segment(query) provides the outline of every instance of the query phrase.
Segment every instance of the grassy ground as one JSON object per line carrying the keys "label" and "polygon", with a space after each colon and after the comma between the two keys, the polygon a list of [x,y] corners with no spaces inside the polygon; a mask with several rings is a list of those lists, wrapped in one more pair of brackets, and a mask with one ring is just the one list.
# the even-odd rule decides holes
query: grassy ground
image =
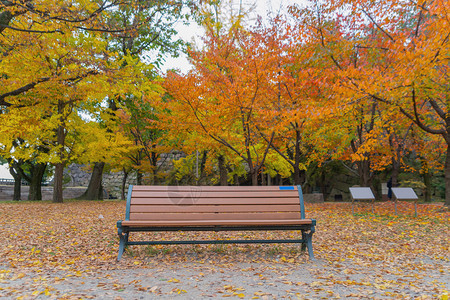
{"label": "grassy ground", "polygon": [[[227,297],[250,299],[315,299],[319,298],[406,299],[448,299],[450,272],[449,213],[440,211],[437,205],[418,205],[418,217],[414,217],[414,204],[403,202],[398,205],[399,216],[395,215],[393,203],[377,203],[373,214],[370,205],[359,205],[353,214],[349,203],[307,204],[307,217],[315,218],[318,224],[313,239],[313,247],[317,261],[309,262],[307,253],[302,253],[297,245],[210,245],[130,246],[120,262],[116,262],[118,243],[116,221],[124,217],[125,201],[70,201],[63,204],[44,202],[0,203],[0,297],[15,299],[55,298],[62,299],[102,298],[107,299],[144,299],[152,295],[168,298],[193,299]],[[155,239],[197,239],[238,237],[277,238],[293,238],[298,232],[204,233],[157,233]]]}

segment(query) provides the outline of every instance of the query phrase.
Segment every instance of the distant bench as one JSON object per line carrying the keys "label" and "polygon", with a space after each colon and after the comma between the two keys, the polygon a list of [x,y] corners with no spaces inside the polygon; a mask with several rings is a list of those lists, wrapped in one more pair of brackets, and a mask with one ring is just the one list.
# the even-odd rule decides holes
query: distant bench
{"label": "distant bench", "polygon": [[[301,250],[308,248],[309,257],[313,261],[312,236],[315,231],[316,220],[305,218],[305,214],[302,191],[300,186],[176,186],[130,186],[126,206],[125,220],[117,222],[118,232],[120,240],[118,260],[120,260],[125,249],[129,245],[184,244],[214,244],[237,243],[302,243]],[[129,241],[130,232],[159,231],[252,231],[254,230],[301,230],[301,239],[243,240],[196,240],[156,241]]]}

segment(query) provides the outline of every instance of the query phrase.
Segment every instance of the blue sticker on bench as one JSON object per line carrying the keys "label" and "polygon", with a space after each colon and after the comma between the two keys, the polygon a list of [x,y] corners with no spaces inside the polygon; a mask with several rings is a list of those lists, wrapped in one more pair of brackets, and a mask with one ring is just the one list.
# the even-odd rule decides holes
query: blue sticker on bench
{"label": "blue sticker on bench", "polygon": [[294,186],[280,186],[279,189],[282,190],[294,190]]}

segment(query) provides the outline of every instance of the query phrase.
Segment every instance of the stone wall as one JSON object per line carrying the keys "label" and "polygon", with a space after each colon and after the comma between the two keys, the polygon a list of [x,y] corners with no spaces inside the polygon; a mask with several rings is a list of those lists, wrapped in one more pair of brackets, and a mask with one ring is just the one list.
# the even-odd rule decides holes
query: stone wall
{"label": "stone wall", "polygon": [[[86,187],[66,187],[63,191],[63,199],[73,199],[80,196],[85,191]],[[0,200],[13,200],[14,189],[14,185],[0,185]],[[43,186],[41,192],[42,190],[42,200],[53,200],[53,187],[49,186]],[[29,186],[21,186],[21,200],[28,200]]]}
{"label": "stone wall", "polygon": [[312,194],[304,194],[303,196],[305,204],[306,203],[322,203],[324,202],[324,198],[322,193],[314,193]]}
{"label": "stone wall", "polygon": [[[121,199],[122,191],[122,185],[124,176],[124,172],[111,172],[103,174],[103,185],[106,195],[103,197],[108,198]],[[127,192],[129,184],[136,185],[136,175],[134,172],[128,175],[125,187],[125,197]]]}
{"label": "stone wall", "polygon": [[349,191],[349,187],[351,187],[358,183],[358,181],[356,177],[349,174],[341,174],[334,176],[331,188],[326,201],[351,201],[351,197]]}
{"label": "stone wall", "polygon": [[[64,170],[64,177],[65,187],[87,187],[89,183],[91,175],[91,169],[85,165],[71,164]],[[104,171],[103,176],[104,198],[108,198],[121,199],[122,190],[122,185],[124,174],[122,171],[116,172],[109,171],[111,172]],[[164,172],[173,169],[173,160],[178,160],[186,155],[184,153],[177,151],[171,151],[173,152],[161,154],[157,164],[160,169]],[[136,173],[132,172],[128,175],[125,187],[125,195],[130,184],[136,184]]]}
{"label": "stone wall", "polygon": [[[91,175],[89,168],[84,165],[72,164],[66,168],[65,173],[65,183],[64,187],[82,187],[86,189],[89,183]],[[122,193],[121,189],[124,176],[124,174],[121,170],[120,172],[104,172],[103,177],[104,198],[109,198],[120,199]],[[125,191],[127,191],[129,184],[136,184],[136,177],[134,172],[128,176],[125,188]]]}
{"label": "stone wall", "polygon": [[69,186],[73,187],[76,186],[80,186],[87,187],[90,179],[90,170],[85,165],[71,164],[64,170],[64,180],[65,186]]}

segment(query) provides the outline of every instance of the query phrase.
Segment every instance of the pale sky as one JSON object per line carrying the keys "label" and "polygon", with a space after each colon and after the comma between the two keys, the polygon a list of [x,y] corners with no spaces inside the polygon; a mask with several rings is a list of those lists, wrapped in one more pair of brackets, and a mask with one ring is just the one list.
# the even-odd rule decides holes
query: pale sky
{"label": "pale sky", "polygon": [[0,178],[7,179],[12,179],[14,178],[10,175],[9,171],[6,167],[6,165],[4,166],[0,165]]}
{"label": "pale sky", "polygon": [[[305,0],[232,0],[238,9],[239,5],[239,2],[242,1],[243,5],[255,5],[255,21],[257,14],[265,18],[270,14],[276,15],[279,12],[286,12],[287,6],[301,3]],[[203,32],[202,28],[195,24],[188,26],[184,26],[180,24],[177,28],[179,33],[178,37],[188,42],[195,41],[196,44],[200,41],[199,36],[201,36]],[[166,58],[166,62],[162,68],[163,73],[169,69],[180,69],[182,73],[186,73],[190,69],[190,65],[185,54],[177,58],[172,58],[170,57]]]}

